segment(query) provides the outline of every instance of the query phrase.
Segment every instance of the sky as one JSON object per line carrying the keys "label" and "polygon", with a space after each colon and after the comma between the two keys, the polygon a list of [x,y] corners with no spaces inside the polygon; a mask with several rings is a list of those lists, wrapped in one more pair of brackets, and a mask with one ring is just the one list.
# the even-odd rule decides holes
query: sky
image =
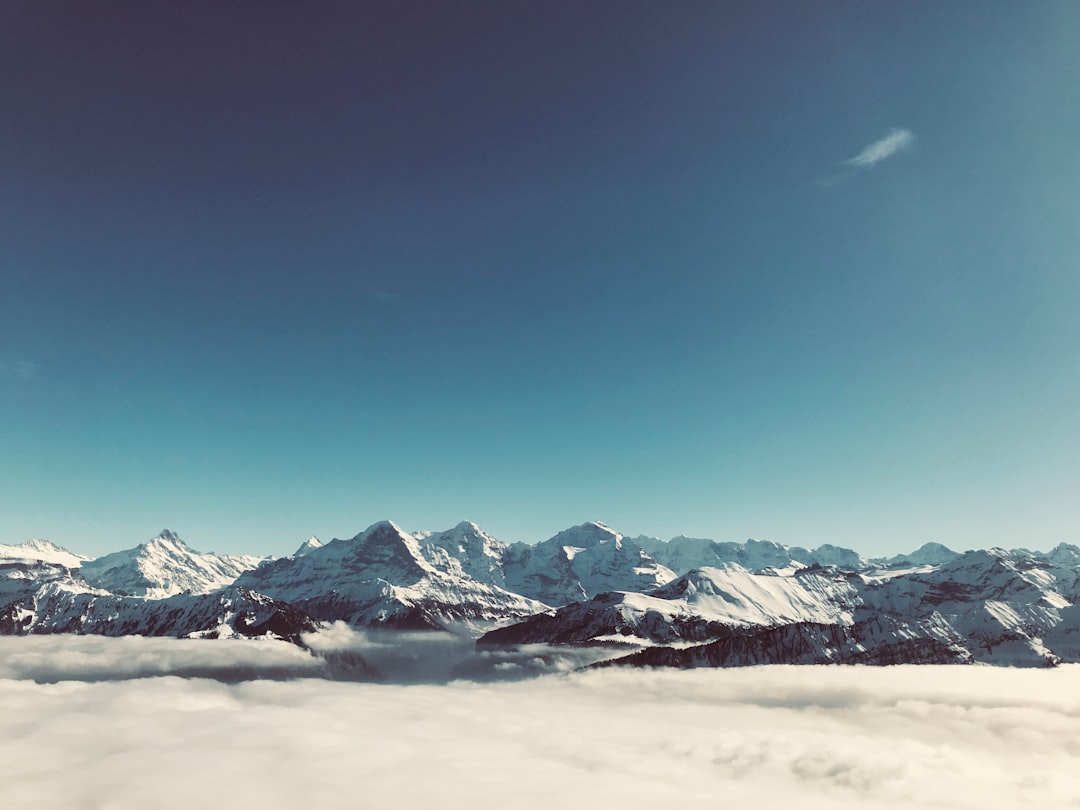
{"label": "sky", "polygon": [[[531,808],[652,808],[678,802],[693,806],[712,805],[719,795],[736,806],[791,806],[816,810],[927,808],[967,809],[1076,806],[1080,777],[1075,769],[1080,668],[1072,664],[1048,670],[974,666],[810,667],[674,670],[610,669],[504,683],[397,684],[343,683],[316,677],[284,682],[256,675],[307,666],[308,653],[280,643],[217,643],[171,639],[44,636],[0,639],[0,757],[18,777],[0,780],[0,801],[21,809],[189,807],[205,804],[263,808],[387,806],[473,808],[479,804]],[[246,672],[244,682],[146,675],[190,671],[193,660],[206,667]]]}
{"label": "sky", "polygon": [[168,526],[197,549],[285,555],[308,536],[347,537],[386,517],[411,530],[440,530],[470,518],[503,541],[540,541],[571,525],[598,519],[627,534],[848,545],[866,554],[899,553],[933,539],[959,549],[1080,542],[1080,116],[1080,6],[1071,2],[826,3],[736,2],[420,3],[15,2],[0,4],[0,543],[44,537],[91,556],[134,545]]}

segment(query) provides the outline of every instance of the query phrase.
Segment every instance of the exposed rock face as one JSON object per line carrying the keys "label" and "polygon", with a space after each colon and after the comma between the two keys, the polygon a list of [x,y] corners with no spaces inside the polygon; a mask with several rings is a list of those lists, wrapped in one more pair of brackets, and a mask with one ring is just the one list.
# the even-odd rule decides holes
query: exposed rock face
{"label": "exposed rock face", "polygon": [[[1047,553],[996,548],[959,554],[932,542],[907,555],[869,561],[847,549],[826,545],[813,550],[765,542],[725,543],[689,538],[631,541],[600,522],[573,527],[536,546],[502,543],[468,521],[442,533],[408,534],[386,520],[347,540],[305,542],[293,555],[250,568],[259,558],[196,553],[169,531],[133,549],[90,560],[41,540],[0,548],[0,633],[82,632],[86,633],[241,637],[269,635],[293,640],[320,620],[343,620],[354,626],[441,628],[461,622],[484,628],[498,622],[517,621],[486,633],[478,645],[623,643],[651,647],[628,663],[647,661],[682,666],[842,661],[872,663],[972,660],[994,664],[1036,666],[1080,660],[1080,548],[1063,543]],[[679,566],[701,559],[711,563],[676,575],[648,552]]]}
{"label": "exposed rock face", "polygon": [[[812,566],[783,575],[753,574],[738,566],[700,569],[648,594],[612,593],[486,634],[480,645],[552,642],[575,643],[620,640],[669,645],[711,639],[720,642],[705,660],[738,662],[769,658],[765,647],[748,648],[747,628],[761,627],[762,631],[799,625],[804,640],[819,627],[864,628],[877,621],[881,633],[897,635],[890,643],[876,639],[873,651],[836,646],[836,637],[813,643],[822,649],[838,649],[843,656],[902,657],[920,649],[933,656],[938,648],[920,635],[909,637],[909,628],[936,628],[928,637],[949,646],[961,645],[974,660],[994,664],[1037,666],[1080,660],[1080,616],[1074,606],[1078,596],[1077,571],[1067,548],[1058,552],[1054,560],[1031,552],[995,549],[965,553],[937,566],[921,566],[899,572],[884,570],[843,571],[834,567]],[[811,653],[797,653],[799,661]],[[784,650],[783,644],[768,649]]]}
{"label": "exposed rock face", "polygon": [[805,570],[792,577],[755,575],[734,564],[719,568],[697,569],[647,594],[611,592],[582,603],[568,605],[550,614],[541,614],[518,624],[492,631],[483,637],[482,644],[559,643],[642,639],[658,643],[726,637],[735,628],[804,622],[851,623],[851,611],[859,602],[857,590],[847,574],[826,570]]}
{"label": "exposed rock face", "polygon": [[481,583],[505,589],[506,579],[503,568],[507,545],[487,534],[474,523],[464,520],[453,528],[443,532],[417,535],[421,553],[428,562],[439,570],[453,576],[467,576]]}
{"label": "exposed rock face", "polygon": [[516,544],[507,548],[502,560],[506,584],[509,589],[550,605],[561,605],[590,598],[596,594],[614,590],[647,591],[675,579],[675,573],[658,563],[638,545],[602,523],[593,522],[570,528],[535,546]]}
{"label": "exposed rock face", "polygon": [[316,630],[320,623],[297,608],[247,589],[231,588],[217,593],[200,595],[183,594],[161,599],[122,596],[86,590],[74,590],[57,582],[42,587],[33,597],[8,604],[0,613],[0,632],[7,634],[72,633],[114,636],[134,635],[211,638],[268,636],[296,643],[300,643],[300,634]]}
{"label": "exposed rock face", "polygon": [[523,618],[545,609],[544,605],[492,585],[483,584],[461,573],[455,575],[436,567],[424,557],[419,540],[387,520],[373,525],[350,540],[334,540],[305,554],[268,562],[238,577],[237,584],[291,603],[321,620],[343,620],[355,626],[378,626],[419,629],[440,628],[455,622],[488,622],[509,618]]}
{"label": "exposed rock face", "polygon": [[850,625],[821,624],[805,622],[747,630],[705,644],[685,648],[653,647],[596,666],[617,665],[688,668],[699,667],[734,667],[773,664],[865,664],[876,665],[972,663],[974,659],[955,634],[940,626],[912,625],[894,620],[877,618]]}

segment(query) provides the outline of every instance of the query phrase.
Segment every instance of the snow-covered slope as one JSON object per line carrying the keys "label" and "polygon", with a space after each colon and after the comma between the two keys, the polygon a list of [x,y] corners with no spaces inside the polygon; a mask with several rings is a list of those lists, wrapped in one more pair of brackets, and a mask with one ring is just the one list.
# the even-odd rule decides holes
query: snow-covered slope
{"label": "snow-covered slope", "polygon": [[615,590],[645,592],[676,578],[671,570],[659,564],[637,544],[602,523],[591,522],[568,529],[537,545],[515,544],[507,548],[503,556],[503,570],[507,588],[551,605],[561,605],[586,599],[599,593]]}
{"label": "snow-covered slope", "polygon": [[235,583],[294,604],[319,619],[343,620],[357,626],[370,625],[422,628],[437,628],[456,621],[488,622],[528,616],[545,609],[545,605],[464,575],[453,575],[430,564],[421,551],[419,540],[388,520],[373,525],[350,540],[336,539],[301,556],[269,561],[241,575]]}
{"label": "snow-covered slope", "polygon": [[868,582],[862,593],[863,605],[857,612],[857,617],[884,614],[899,617],[922,618],[933,612],[940,614],[964,639],[979,661],[1015,665],[1033,665],[1055,662],[1059,656],[1045,645],[1044,638],[1062,621],[1062,611],[1070,607],[1075,599],[1075,570],[1059,570],[1045,558],[1026,552],[1019,554],[1000,549],[967,552],[940,566],[887,579]]}
{"label": "snow-covered slope", "polygon": [[423,533],[416,535],[421,553],[428,562],[440,571],[455,576],[468,576],[481,583],[506,589],[506,580],[503,567],[507,545],[484,532],[479,526],[469,521],[463,521],[453,528],[440,533]]}
{"label": "snow-covered slope", "polygon": [[857,587],[847,575],[831,571],[803,572],[791,577],[755,575],[734,563],[721,568],[699,568],[648,594],[610,591],[585,602],[566,605],[553,614],[539,615],[518,624],[491,631],[482,638],[483,645],[535,643],[571,643],[642,640],[661,643],[704,640],[728,636],[734,629],[755,626],[772,626],[802,622],[851,624],[853,608],[859,603]]}
{"label": "snow-covered slope", "polygon": [[0,608],[13,600],[28,597],[39,587],[48,582],[70,580],[80,566],[87,558],[69,551],[46,540],[31,540],[19,545],[0,545]]}
{"label": "snow-covered slope", "polygon": [[76,569],[89,558],[71,552],[49,541],[40,539],[31,539],[21,544],[15,545],[6,545],[0,544],[0,563],[9,562],[15,563],[19,562],[28,564],[41,563],[72,569]]}
{"label": "snow-covered slope", "polygon": [[252,556],[237,556],[198,552],[190,548],[173,532],[164,529],[157,537],[132,549],[112,553],[81,564],[81,574],[91,586],[120,595],[162,598],[189,591],[196,594],[210,593],[228,586],[242,573],[259,565],[264,558]]}
{"label": "snow-covered slope", "polygon": [[861,570],[870,566],[870,562],[852,550],[828,544],[823,545],[813,550],[795,546],[788,546],[773,542],[748,539],[745,543],[723,542],[707,539],[678,536],[668,541],[643,537],[634,540],[656,560],[678,574],[684,574],[696,568],[714,567],[734,563],[752,572],[770,569],[781,571],[814,565],[837,566],[850,570]]}
{"label": "snow-covered slope", "polygon": [[975,660],[957,635],[946,623],[933,621],[906,623],[887,617],[876,617],[851,625],[804,622],[759,628],[735,634],[704,644],[681,648],[651,647],[625,657],[601,663],[593,666],[631,665],[636,666],[689,668],[698,667],[734,667],[776,664],[853,664],[876,665],[917,664],[968,664]]}
{"label": "snow-covered slope", "polygon": [[317,549],[322,548],[323,545],[316,536],[312,536],[298,547],[292,556],[295,557],[303,556]]}
{"label": "snow-covered slope", "polygon": [[294,607],[249,590],[232,588],[210,594],[180,594],[161,599],[117,595],[82,587],[75,583],[52,582],[43,586],[31,597],[11,603],[0,609],[0,634],[16,635],[50,633],[72,633],[114,636],[134,635],[213,638],[272,637],[297,643],[301,633],[316,630],[319,623]]}
{"label": "snow-covered slope", "polygon": [[[1080,577],[1069,548],[1059,548],[1052,562],[1047,555],[998,549],[969,552],[938,566],[926,565],[899,571],[844,571],[835,567],[813,566],[782,575],[753,574],[737,566],[699,569],[647,594],[614,592],[488,633],[481,644],[517,644],[529,642],[575,643],[619,640],[672,644],[758,635],[758,628],[884,622],[880,627],[928,627],[948,631],[930,635],[947,645],[962,644],[974,659],[986,663],[1033,666],[1080,660]],[[716,650],[736,649],[719,645]]]}
{"label": "snow-covered slope", "polygon": [[[1080,660],[1080,547],[1063,543],[1048,552],[998,548],[959,554],[935,542],[896,557],[867,560],[851,550],[825,544],[814,550],[768,542],[724,543],[698,538],[629,540],[600,522],[572,527],[535,546],[502,543],[467,520],[444,532],[408,534],[386,520],[348,540],[306,541],[292,556],[272,561],[195,552],[169,531],[135,548],[89,560],[42,540],[0,548],[0,632],[64,632],[251,635],[246,630],[266,626],[256,605],[281,615],[410,628],[438,628],[453,623],[519,622],[487,633],[480,644],[623,642],[672,648],[636,660],[680,666],[771,662],[975,660],[992,664],[1041,665]],[[234,621],[246,610],[257,618]]]}

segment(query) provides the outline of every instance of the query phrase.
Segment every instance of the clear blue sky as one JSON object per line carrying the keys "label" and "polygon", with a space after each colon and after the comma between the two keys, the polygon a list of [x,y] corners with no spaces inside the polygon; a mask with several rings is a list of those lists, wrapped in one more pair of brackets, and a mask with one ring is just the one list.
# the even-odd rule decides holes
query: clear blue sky
{"label": "clear blue sky", "polygon": [[872,554],[910,549],[932,538],[958,548],[1080,542],[1080,4],[1074,2],[858,3],[581,2],[567,3],[68,3],[17,1],[0,4],[0,543],[42,536],[92,555],[136,544],[168,525],[199,549],[285,554],[310,534],[345,537],[386,516],[411,530],[445,528],[467,517],[506,541],[543,539],[569,525],[598,518],[626,533],[844,544]]}

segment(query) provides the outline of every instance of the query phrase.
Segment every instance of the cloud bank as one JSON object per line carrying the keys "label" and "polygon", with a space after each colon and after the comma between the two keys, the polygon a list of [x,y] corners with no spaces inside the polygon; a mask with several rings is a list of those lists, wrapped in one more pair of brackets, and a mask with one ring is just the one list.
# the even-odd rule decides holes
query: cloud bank
{"label": "cloud bank", "polygon": [[44,635],[21,637],[0,637],[0,679],[31,680],[42,682],[73,681],[109,681],[170,675],[182,677],[211,678],[229,682],[261,678],[321,677],[324,673],[325,663],[296,646],[281,642],[234,643],[165,638],[80,636],[74,635]]}
{"label": "cloud bank", "polygon": [[865,147],[858,155],[844,162],[847,165],[860,168],[869,168],[909,148],[914,144],[915,138],[914,133],[906,129],[893,129],[883,137]]}
{"label": "cloud bank", "polygon": [[1080,807],[1080,665],[1046,670],[1014,670],[974,666],[873,668],[795,667],[684,671],[602,670],[513,682],[404,686],[311,679],[236,683],[169,677],[99,683],[0,680],[0,758],[8,775],[0,783],[0,806],[21,808],[186,808],[205,805],[267,808],[445,807],[576,808],[738,805],[816,809]]}

